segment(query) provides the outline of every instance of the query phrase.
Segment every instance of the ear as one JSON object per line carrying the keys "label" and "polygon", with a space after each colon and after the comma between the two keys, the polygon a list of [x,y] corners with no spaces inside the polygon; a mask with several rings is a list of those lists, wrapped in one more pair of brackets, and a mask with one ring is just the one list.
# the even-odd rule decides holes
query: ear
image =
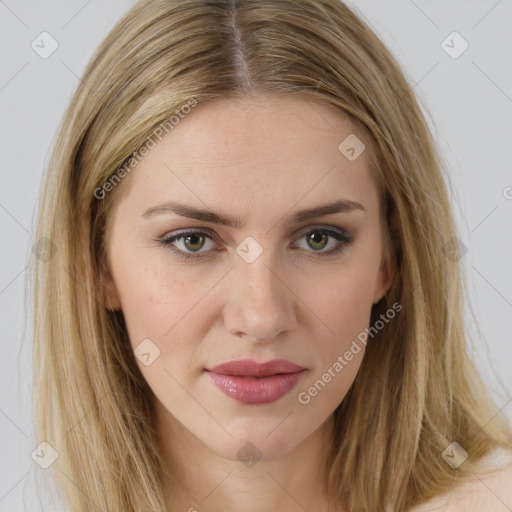
{"label": "ear", "polygon": [[389,229],[389,239],[384,245],[381,263],[378,274],[373,300],[373,304],[377,304],[386,294],[389,290],[395,277],[397,270],[396,254],[397,252],[399,237],[399,220],[397,212],[395,210],[391,217],[389,225],[386,229]]}
{"label": "ear", "polygon": [[111,311],[120,310],[121,308],[121,304],[117,288],[113,279],[109,264],[105,255],[101,260],[100,269],[100,281],[101,291],[104,302],[104,306]]}

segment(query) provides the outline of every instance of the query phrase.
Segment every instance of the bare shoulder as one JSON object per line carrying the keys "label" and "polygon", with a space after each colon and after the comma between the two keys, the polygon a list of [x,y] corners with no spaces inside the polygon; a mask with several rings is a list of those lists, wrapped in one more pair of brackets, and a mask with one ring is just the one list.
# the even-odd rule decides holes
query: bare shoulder
{"label": "bare shoulder", "polygon": [[478,512],[491,510],[495,512],[512,512],[512,453],[499,450],[485,460],[486,467],[490,468],[489,473],[475,478],[460,485],[449,492],[426,503],[412,508],[407,512]]}

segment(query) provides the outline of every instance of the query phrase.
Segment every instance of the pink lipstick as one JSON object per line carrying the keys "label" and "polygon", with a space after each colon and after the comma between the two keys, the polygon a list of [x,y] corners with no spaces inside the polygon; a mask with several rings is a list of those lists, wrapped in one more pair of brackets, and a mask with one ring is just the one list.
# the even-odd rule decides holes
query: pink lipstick
{"label": "pink lipstick", "polygon": [[306,369],[289,361],[280,359],[273,360],[263,363],[259,363],[249,359],[240,359],[218,365],[206,371],[217,387],[226,395],[244,404],[257,405],[270,403],[278,400],[290,391],[297,383]]}

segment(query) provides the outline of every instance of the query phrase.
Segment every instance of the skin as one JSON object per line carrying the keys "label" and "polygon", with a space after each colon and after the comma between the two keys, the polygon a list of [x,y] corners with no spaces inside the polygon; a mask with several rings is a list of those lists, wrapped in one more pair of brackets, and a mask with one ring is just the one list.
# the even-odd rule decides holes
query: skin
{"label": "skin", "polygon": [[[136,167],[120,186],[124,187],[113,208],[108,225],[106,277],[106,295],[111,309],[122,309],[133,349],[148,337],[161,353],[148,367],[136,360],[144,377],[156,397],[158,447],[168,467],[168,493],[174,510],[243,511],[279,510],[283,511],[326,510],[323,464],[329,445],[333,414],[353,382],[364,356],[364,346],[308,404],[299,403],[297,396],[315,383],[369,324],[372,305],[379,301],[390,287],[395,271],[392,257],[384,249],[378,189],[369,169],[369,144],[347,116],[327,106],[289,97],[257,96],[236,101],[224,99],[196,106]],[[203,370],[240,357],[262,362],[277,358],[288,360],[307,368],[296,388],[277,401],[266,405],[244,405],[221,393]],[[170,200],[240,218],[246,225],[238,228],[187,218],[168,211],[145,216],[143,212]],[[365,209],[326,215],[293,224],[289,221],[295,212],[342,199],[360,203]],[[174,247],[186,252],[201,251],[202,258],[183,260],[158,240],[191,228],[209,232],[214,240],[175,241]],[[317,236],[316,245],[304,234],[313,228],[344,230],[354,239],[340,251],[321,256],[340,244],[335,238]],[[364,141],[367,149],[352,162],[337,147],[350,133]],[[235,251],[249,235],[255,239],[263,251],[253,262],[248,263]],[[236,455],[248,442],[255,446],[254,457],[262,456],[251,468]]]}

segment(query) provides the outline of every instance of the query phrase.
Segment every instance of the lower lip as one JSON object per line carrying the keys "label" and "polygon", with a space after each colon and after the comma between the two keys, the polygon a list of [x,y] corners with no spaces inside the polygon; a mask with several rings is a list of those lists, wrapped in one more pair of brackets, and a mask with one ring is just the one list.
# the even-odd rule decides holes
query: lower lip
{"label": "lower lip", "polygon": [[244,404],[257,405],[265,404],[275,402],[285,395],[295,387],[305,370],[301,371],[292,373],[275,375],[261,378],[243,377],[239,376],[223,375],[208,371],[208,374],[218,388],[226,395]]}

